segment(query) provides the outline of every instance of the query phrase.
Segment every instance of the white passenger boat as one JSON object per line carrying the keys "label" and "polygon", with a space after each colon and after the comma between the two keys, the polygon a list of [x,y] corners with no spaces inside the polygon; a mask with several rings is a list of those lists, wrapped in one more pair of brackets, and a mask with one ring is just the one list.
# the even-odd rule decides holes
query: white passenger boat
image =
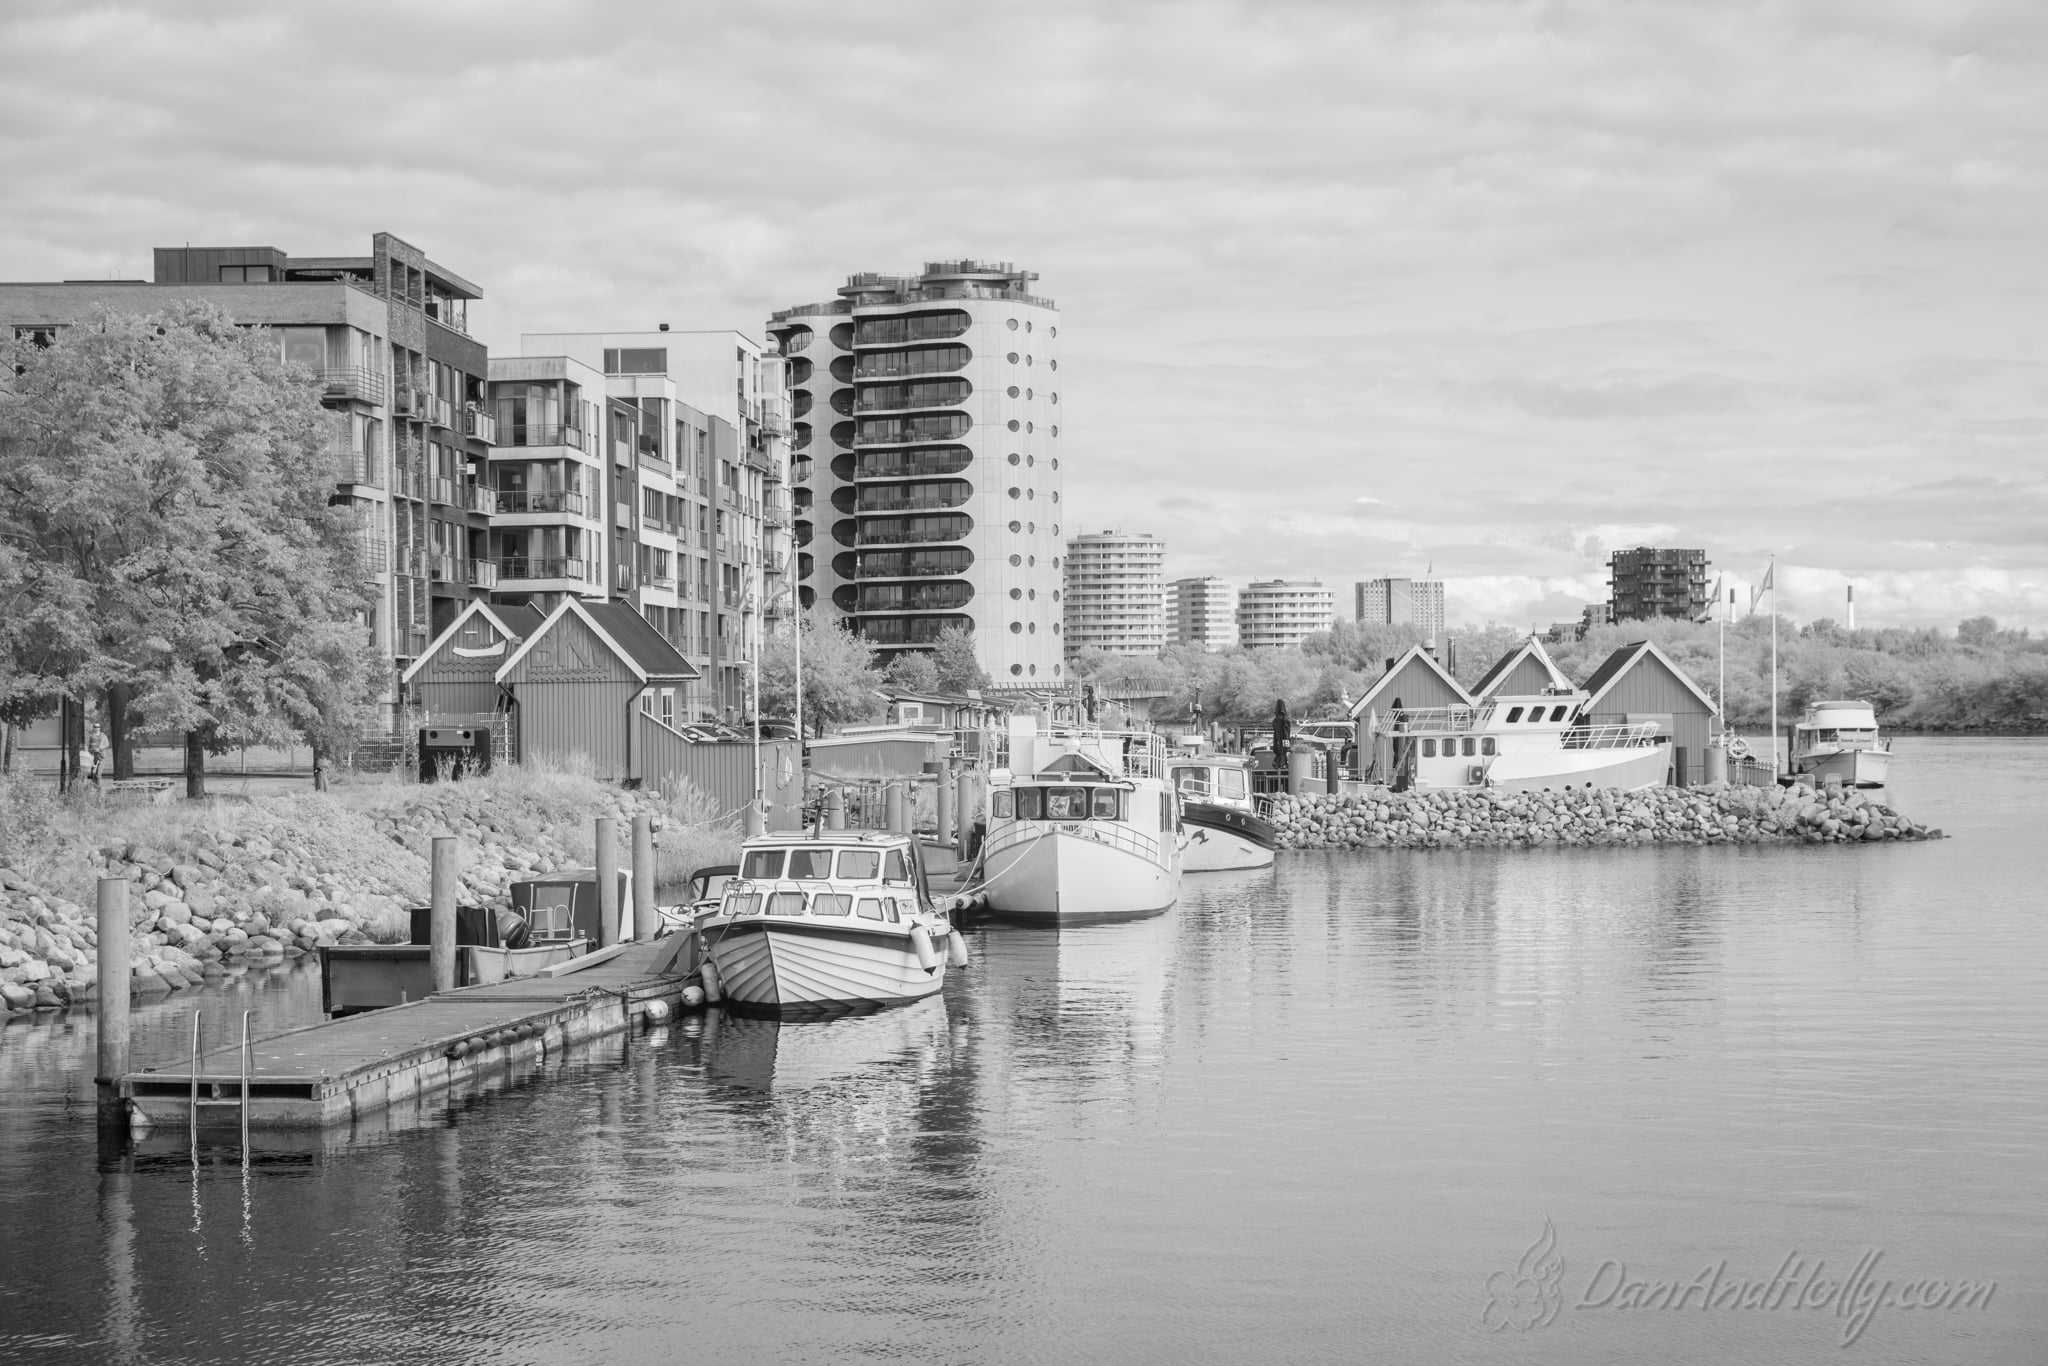
{"label": "white passenger boat", "polygon": [[1278,832],[1256,812],[1250,789],[1248,760],[1240,756],[1206,755],[1188,758],[1174,757],[1170,762],[1169,777],[1179,795],[1181,820],[1186,839],[1182,854],[1182,871],[1188,873],[1266,867],[1274,863]]}
{"label": "white passenger boat", "polygon": [[1583,719],[1585,692],[1554,690],[1537,695],[1489,697],[1472,706],[1390,712],[1382,732],[1393,737],[1396,779],[1425,790],[1485,788],[1539,790],[1585,787],[1633,790],[1663,785],[1668,779],[1671,751],[1657,740],[1657,724],[1590,724]]}
{"label": "white passenger boat", "polygon": [[1872,703],[1857,700],[1817,701],[1808,710],[1804,719],[1794,727],[1790,756],[1792,773],[1817,785],[1836,780],[1845,786],[1865,788],[1883,787],[1887,780],[1890,756],[1889,743],[1881,738]]}
{"label": "white passenger boat", "polygon": [[912,1001],[941,991],[948,963],[964,965],[967,951],[944,911],[933,906],[915,840],[907,835],[865,830],[758,835],[744,842],[737,875],[727,878],[717,906],[698,920],[702,949],[716,986],[731,1007],[784,1015],[831,1012]]}
{"label": "white passenger boat", "polygon": [[1156,733],[1042,726],[1032,717],[1013,717],[1005,746],[991,772],[981,878],[991,914],[1017,919],[1059,923],[1120,918],[1163,911],[1178,898],[1183,841],[1175,793],[1167,780],[1164,741]]}

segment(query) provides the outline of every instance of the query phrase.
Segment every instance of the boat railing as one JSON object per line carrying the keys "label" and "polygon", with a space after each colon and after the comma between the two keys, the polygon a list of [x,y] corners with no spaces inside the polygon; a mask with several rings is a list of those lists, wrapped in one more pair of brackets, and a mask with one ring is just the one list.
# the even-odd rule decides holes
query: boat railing
{"label": "boat railing", "polygon": [[1653,744],[1658,728],[1657,723],[1635,723],[1592,726],[1570,726],[1561,733],[1562,748],[1569,750],[1589,750],[1648,747]]}
{"label": "boat railing", "polygon": [[1011,849],[1055,832],[1087,838],[1153,862],[1161,861],[1161,844],[1156,838],[1119,821],[1089,819],[1072,821],[1054,820],[1018,820],[989,835],[986,845],[986,857],[994,858]]}

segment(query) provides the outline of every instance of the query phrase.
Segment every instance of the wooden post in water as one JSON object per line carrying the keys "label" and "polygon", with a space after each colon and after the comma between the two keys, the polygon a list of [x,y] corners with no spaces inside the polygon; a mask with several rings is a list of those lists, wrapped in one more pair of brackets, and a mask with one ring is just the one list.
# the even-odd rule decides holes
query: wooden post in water
{"label": "wooden post in water", "polygon": [[125,1105],[119,1093],[120,1080],[129,1071],[131,983],[131,928],[129,920],[129,881],[125,878],[101,878],[97,886],[97,1116],[103,1133],[126,1127]]}
{"label": "wooden post in water", "polygon": [[936,826],[936,843],[949,846],[954,840],[954,825],[955,775],[952,766],[948,764],[940,768],[936,776],[935,816]]}
{"label": "wooden post in water", "polygon": [[599,818],[595,823],[595,865],[598,885],[600,948],[611,947],[619,942],[620,908],[618,897],[618,843],[616,818]]}
{"label": "wooden post in water", "polygon": [[908,830],[908,822],[905,810],[904,789],[900,783],[892,782],[885,787],[885,826],[890,833],[902,833]]}
{"label": "wooden post in water", "polygon": [[452,991],[456,986],[457,934],[457,842],[454,836],[436,836],[431,843],[430,961],[434,992]]}
{"label": "wooden post in water", "polygon": [[651,941],[659,935],[659,918],[655,909],[655,861],[650,817],[642,814],[634,816],[632,824],[632,882],[634,939],[644,942]]}

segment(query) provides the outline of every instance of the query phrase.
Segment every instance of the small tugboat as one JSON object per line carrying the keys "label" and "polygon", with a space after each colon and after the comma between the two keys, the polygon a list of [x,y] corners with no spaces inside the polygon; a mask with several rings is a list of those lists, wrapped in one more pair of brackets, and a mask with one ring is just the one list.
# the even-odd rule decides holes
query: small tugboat
{"label": "small tugboat", "polygon": [[1180,867],[1187,873],[1266,867],[1274,863],[1278,832],[1256,813],[1250,789],[1249,761],[1242,756],[1204,755],[1172,759],[1169,776],[1179,796],[1181,820],[1187,837]]}
{"label": "small tugboat", "polygon": [[1837,781],[1846,787],[1881,788],[1886,785],[1890,756],[1889,744],[1881,738],[1872,703],[1858,699],[1815,702],[1794,729],[1790,753],[1792,773],[1816,785]]}
{"label": "small tugboat", "polygon": [[760,835],[744,842],[737,875],[726,879],[719,902],[697,921],[709,990],[737,1009],[785,1016],[835,1013],[896,1004],[930,996],[942,989],[947,965],[965,966],[966,944],[931,899],[916,839],[908,835],[870,831],[817,831]]}
{"label": "small tugboat", "polygon": [[1168,780],[1163,738],[1154,732],[1043,727],[1033,718],[1014,717],[1005,750],[989,777],[987,832],[980,860],[989,913],[1008,918],[1057,923],[1120,918],[1162,912],[1178,898],[1183,837],[1175,792]]}

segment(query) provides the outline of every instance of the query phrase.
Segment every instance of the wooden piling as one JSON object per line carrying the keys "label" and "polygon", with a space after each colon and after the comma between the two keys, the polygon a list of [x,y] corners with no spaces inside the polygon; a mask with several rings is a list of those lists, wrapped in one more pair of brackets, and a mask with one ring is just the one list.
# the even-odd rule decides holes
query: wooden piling
{"label": "wooden piling", "polygon": [[942,845],[951,845],[954,837],[954,802],[955,798],[954,773],[950,767],[942,767],[936,777],[935,811],[936,829],[936,842]]}
{"label": "wooden piling", "polygon": [[659,934],[659,919],[655,909],[655,864],[651,817],[642,814],[634,816],[632,824],[632,886],[634,939],[644,942],[653,941]]}
{"label": "wooden piling", "polygon": [[435,992],[451,991],[456,987],[457,935],[456,899],[457,895],[457,840],[451,836],[436,836],[431,841],[430,959],[432,978]]}
{"label": "wooden piling", "polygon": [[825,792],[825,827],[831,830],[845,830],[847,825],[845,797],[844,790],[834,785]]}
{"label": "wooden piling", "polygon": [[890,782],[885,789],[885,828],[893,833],[908,833],[908,823],[904,788],[900,783]]}
{"label": "wooden piling", "polygon": [[595,821],[595,861],[599,901],[600,948],[610,947],[620,942],[620,907],[618,893],[618,840],[616,819],[607,817]]}
{"label": "wooden piling", "polygon": [[129,1072],[131,981],[131,928],[129,918],[129,881],[125,878],[101,878],[97,887],[97,1074],[96,1081],[98,1120],[103,1129],[126,1128],[125,1104],[119,1092],[119,1081]]}

